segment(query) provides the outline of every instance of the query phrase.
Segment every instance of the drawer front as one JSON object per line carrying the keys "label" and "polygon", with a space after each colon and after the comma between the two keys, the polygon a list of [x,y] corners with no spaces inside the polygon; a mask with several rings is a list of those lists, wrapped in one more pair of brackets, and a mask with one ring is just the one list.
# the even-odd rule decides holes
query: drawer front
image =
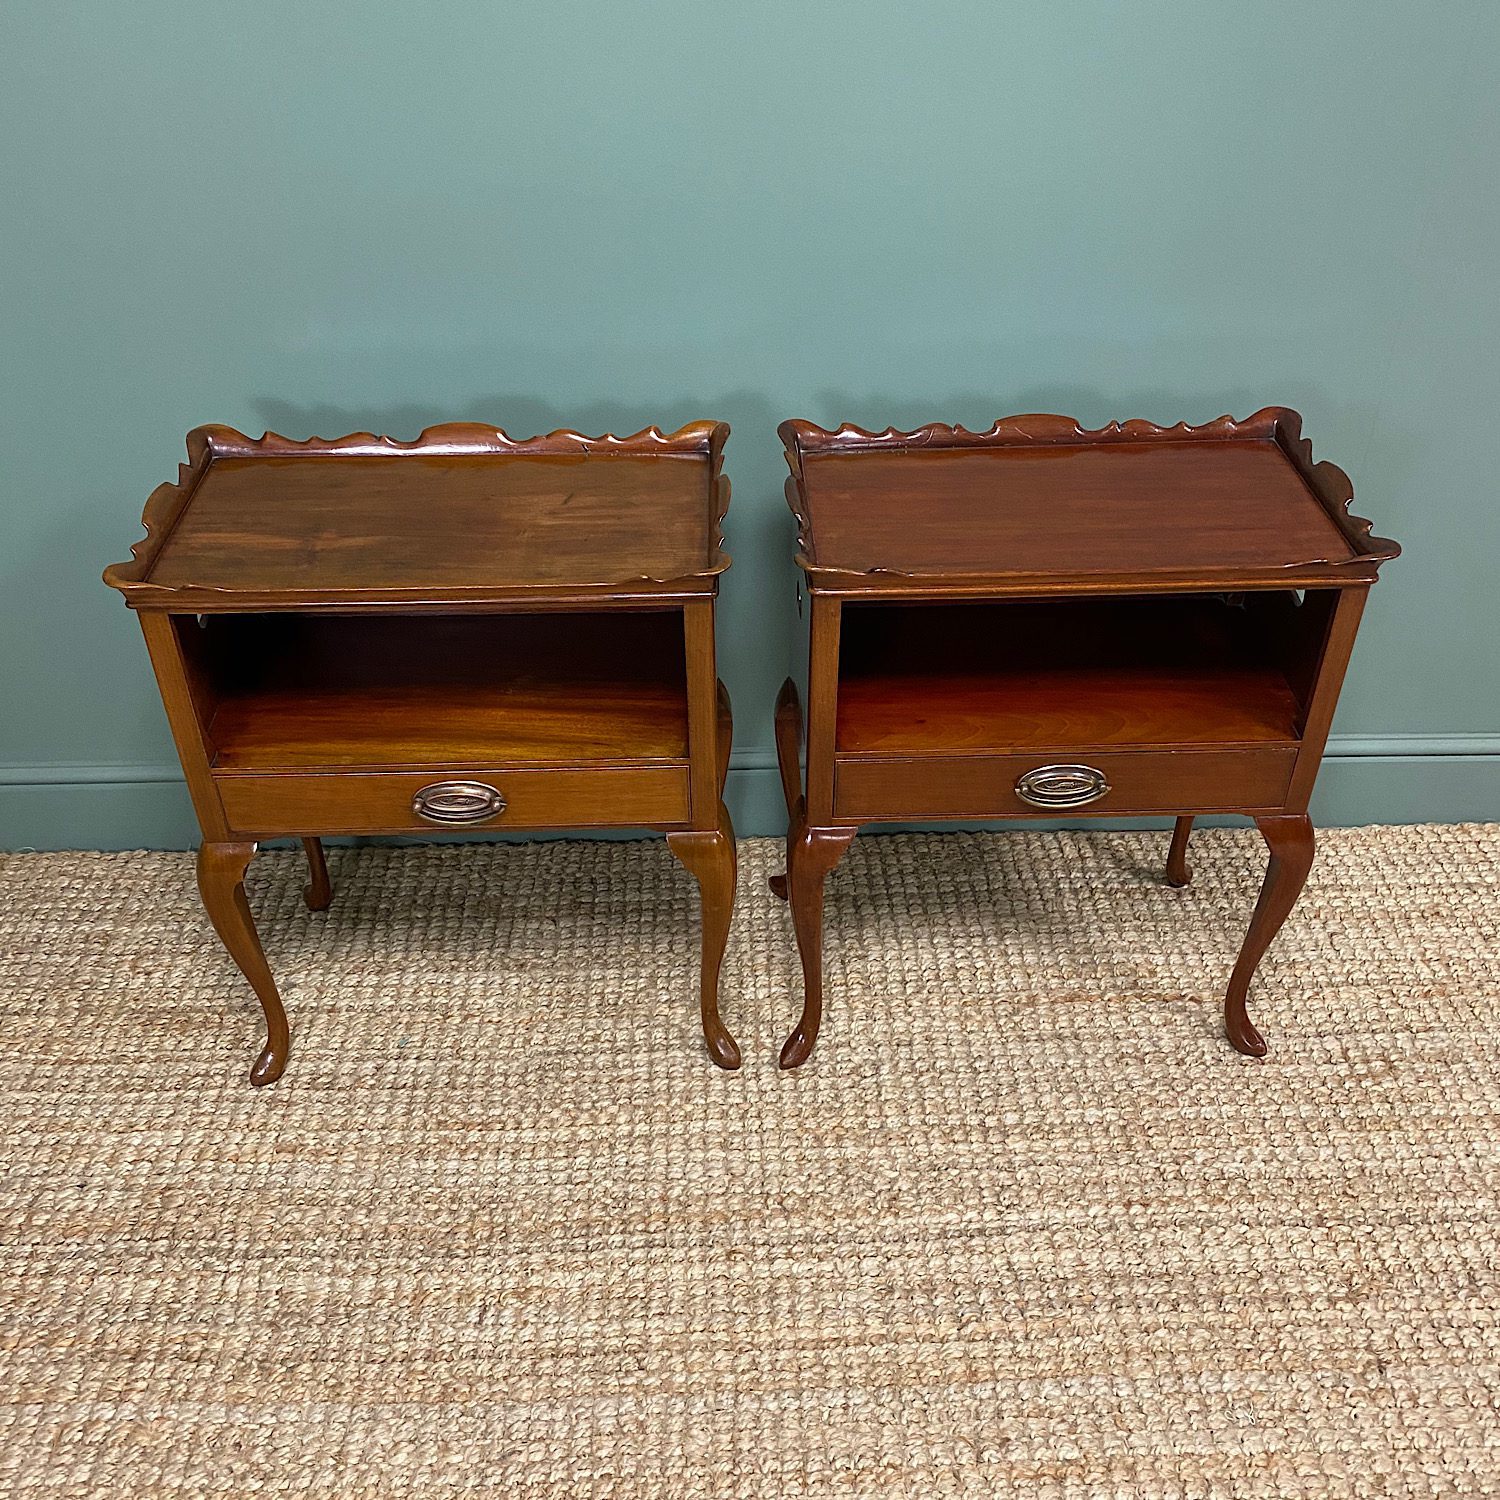
{"label": "drawer front", "polygon": [[835,816],[844,819],[977,818],[1089,814],[1208,812],[1279,808],[1286,797],[1297,752],[1293,747],[1236,751],[1114,751],[1098,755],[1066,749],[1021,755],[912,757],[903,759],[839,756],[835,762]]}
{"label": "drawer front", "polygon": [[410,772],[287,774],[219,774],[215,779],[231,829],[248,834],[351,834],[456,832],[579,827],[630,827],[684,824],[689,816],[689,784],[686,766],[636,767],[611,768],[495,769]]}

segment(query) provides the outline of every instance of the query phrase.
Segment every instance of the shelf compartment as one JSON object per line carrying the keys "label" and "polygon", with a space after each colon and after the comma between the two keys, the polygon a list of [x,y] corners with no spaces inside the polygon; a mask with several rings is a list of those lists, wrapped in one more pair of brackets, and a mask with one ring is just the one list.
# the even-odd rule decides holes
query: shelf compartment
{"label": "shelf compartment", "polygon": [[625,762],[685,762],[688,750],[682,615],[677,611],[615,611],[590,613],[438,615],[219,615],[182,627],[193,658],[199,714],[206,726],[216,776],[272,770],[605,764]]}
{"label": "shelf compartment", "polygon": [[1306,708],[1308,645],[1325,627],[1327,611],[1287,593],[1232,600],[1211,594],[1138,598],[933,604],[852,603],[842,610],[841,665],[835,750],[842,755],[998,754],[1058,748],[1296,746]]}

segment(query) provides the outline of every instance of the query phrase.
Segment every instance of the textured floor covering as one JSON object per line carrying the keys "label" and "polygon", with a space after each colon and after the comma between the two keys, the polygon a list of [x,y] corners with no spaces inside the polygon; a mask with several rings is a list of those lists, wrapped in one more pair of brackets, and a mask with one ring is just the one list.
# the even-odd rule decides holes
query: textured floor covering
{"label": "textured floor covering", "polygon": [[1005,834],[864,838],[829,883],[829,1024],[811,1065],[780,1075],[775,1053],[795,1014],[795,956],[786,909],[765,891],[777,846],[746,842],[723,1010],[748,1059],[736,1076],[710,1066],[695,1034],[695,891],[660,843],[333,850],[334,909],[302,908],[300,855],[263,854],[250,892],[295,1025],[287,1078],[259,1093],[244,1081],[260,1039],[258,1009],[206,927],[185,855],[12,856],[0,862],[0,1166],[0,1495],[567,1496],[571,1497],[1407,1495],[1500,1493],[1500,826],[1328,832],[1305,899],[1263,967],[1254,1009],[1273,1051],[1259,1064],[1227,1049],[1215,1008],[1262,868],[1253,833],[1197,834],[1189,890],[1159,884],[1165,836]]}

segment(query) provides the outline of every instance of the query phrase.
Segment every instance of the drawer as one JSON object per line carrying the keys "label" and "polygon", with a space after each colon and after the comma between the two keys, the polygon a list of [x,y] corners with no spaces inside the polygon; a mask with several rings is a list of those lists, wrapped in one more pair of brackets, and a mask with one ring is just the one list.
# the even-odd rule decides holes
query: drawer
{"label": "drawer", "polygon": [[[835,767],[835,816],[842,819],[980,818],[1086,814],[1210,812],[1281,807],[1288,790],[1298,750],[1288,746],[1268,749],[1113,751],[1097,754],[1070,749],[1022,754],[897,757],[838,756]],[[1023,778],[1050,766],[1082,767],[1097,774],[1108,790],[1092,796],[1089,776],[1055,775],[1033,778],[1033,790],[1045,805],[1026,800],[1017,789]],[[1070,791],[1088,800],[1068,803]],[[1049,793],[1063,800],[1046,804]]]}
{"label": "drawer", "polygon": [[[420,833],[515,829],[629,827],[683,824],[689,820],[689,779],[686,765],[587,768],[451,769],[447,771],[219,774],[214,777],[231,829],[253,835]],[[482,790],[469,795],[435,793],[427,799],[431,816],[420,815],[412,804],[423,789],[461,782],[498,793],[504,805],[491,812]]]}

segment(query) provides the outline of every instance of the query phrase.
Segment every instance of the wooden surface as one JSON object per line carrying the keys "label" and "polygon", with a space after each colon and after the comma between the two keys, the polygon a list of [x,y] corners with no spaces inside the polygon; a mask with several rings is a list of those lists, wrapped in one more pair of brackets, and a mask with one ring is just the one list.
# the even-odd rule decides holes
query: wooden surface
{"label": "wooden surface", "polygon": [[565,432],[523,442],[471,423],[431,427],[412,445],[364,435],[295,443],[272,434],[255,441],[224,427],[201,428],[188,436],[189,460],[178,482],[152,494],[144,518],[148,533],[131,562],[112,566],[104,577],[138,606],[214,610],[413,601],[465,604],[513,600],[528,593],[703,592],[727,564],[719,534],[729,488],[720,471],[727,426],[704,421],[667,435],[653,428],[627,438],[588,438]]}
{"label": "wooden surface", "polygon": [[[1225,442],[913,451],[880,455],[828,454],[809,460],[805,469],[812,506],[813,557],[820,566],[855,573],[883,571],[925,575],[1004,573],[1024,574],[1210,571],[1247,566],[1278,569],[1320,562],[1344,563],[1354,556],[1348,543],[1272,442]],[[909,531],[904,512],[920,506],[921,526]]]}
{"label": "wooden surface", "polygon": [[[1297,757],[1296,747],[1226,750],[1192,748],[1103,750],[1061,741],[1028,753],[944,754],[893,756],[837,756],[835,764],[835,823],[964,819],[1025,818],[1070,819],[1075,817],[1196,812],[1240,812],[1279,808],[1285,800]],[[1111,790],[1099,800],[1077,808],[1040,808],[1021,799],[1016,786],[1026,773],[1046,765],[1083,763],[1103,774]]]}
{"label": "wooden surface", "polygon": [[837,741],[840,752],[901,753],[1012,749],[1034,746],[1214,745],[1265,742],[1296,744],[1296,703],[1284,679],[1271,668],[1196,669],[1096,667],[1071,670],[997,670],[989,674],[946,671],[929,678],[917,673],[848,679],[839,695]]}
{"label": "wooden surface", "polygon": [[1313,465],[1295,413],[1274,407],[1241,422],[1226,418],[1194,429],[1133,422],[1088,432],[1069,417],[1006,417],[983,435],[940,426],[875,434],[847,426],[832,433],[802,421],[781,427],[792,475],[787,496],[801,527],[801,563],[824,587],[888,591],[905,579],[998,591],[1088,591],[1110,586],[1151,587],[1234,578],[1241,587],[1367,578],[1398,549],[1347,513],[1348,480],[1331,465]]}

